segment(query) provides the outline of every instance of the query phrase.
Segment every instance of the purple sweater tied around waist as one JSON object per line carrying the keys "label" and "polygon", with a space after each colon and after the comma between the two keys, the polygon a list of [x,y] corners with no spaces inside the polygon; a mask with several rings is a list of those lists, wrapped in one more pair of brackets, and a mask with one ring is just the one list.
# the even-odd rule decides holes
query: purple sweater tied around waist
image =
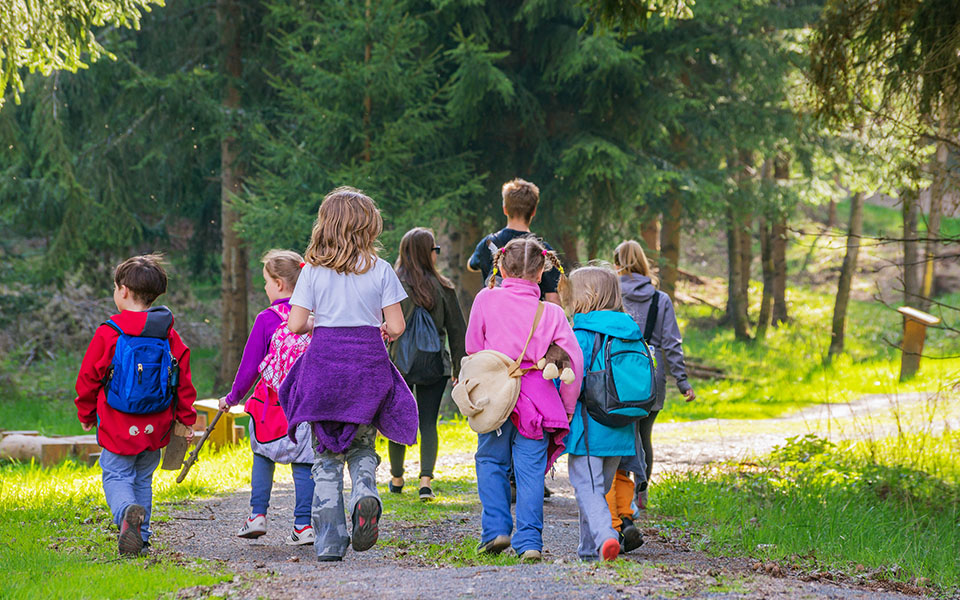
{"label": "purple sweater tied around waist", "polygon": [[317,440],[317,452],[328,451],[341,454],[348,449],[354,439],[358,425],[374,425],[385,437],[400,444],[411,445],[417,441],[418,411],[414,397],[389,358],[378,328],[369,326],[352,327],[316,327],[307,350],[294,364],[279,391],[279,401],[288,419],[288,436],[295,441],[297,424],[310,421]]}

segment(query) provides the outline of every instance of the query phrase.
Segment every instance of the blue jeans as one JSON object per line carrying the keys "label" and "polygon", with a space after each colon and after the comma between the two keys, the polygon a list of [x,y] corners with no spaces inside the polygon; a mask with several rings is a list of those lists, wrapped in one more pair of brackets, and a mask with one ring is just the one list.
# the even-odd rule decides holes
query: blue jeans
{"label": "blue jeans", "polygon": [[512,461],[515,475],[517,491],[516,514],[516,534],[512,539],[512,545],[518,554],[531,550],[542,550],[544,474],[546,470],[548,439],[534,440],[521,436],[509,418],[498,431],[478,435],[478,448],[475,456],[478,491],[482,506],[481,523],[482,528],[481,543],[485,543],[501,535],[510,535],[513,529],[513,522],[510,505],[511,493],[509,479],[509,473]]}
{"label": "blue jeans", "polygon": [[[254,452],[251,480],[251,513],[256,514],[267,514],[274,479],[275,461]],[[311,524],[311,509],[314,490],[314,484],[311,474],[312,465],[308,463],[292,463],[291,468],[295,486],[294,526],[300,527]]]}
{"label": "blue jeans", "polygon": [[103,448],[99,461],[102,471],[102,478],[104,494],[115,524],[119,527],[122,522],[124,513],[129,506],[135,504],[142,506],[146,513],[141,529],[141,539],[147,542],[152,532],[149,527],[152,508],[152,477],[161,460],[161,450],[145,451],[135,455],[118,455]]}

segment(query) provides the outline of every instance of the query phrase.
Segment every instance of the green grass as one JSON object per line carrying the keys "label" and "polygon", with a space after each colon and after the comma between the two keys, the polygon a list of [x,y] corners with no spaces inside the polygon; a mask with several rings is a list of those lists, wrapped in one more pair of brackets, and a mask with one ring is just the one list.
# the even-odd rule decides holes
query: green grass
{"label": "green grass", "polygon": [[[0,572],[17,573],[4,584],[3,598],[151,598],[184,587],[209,584],[231,579],[232,573],[205,561],[169,558],[172,554],[161,551],[148,558],[118,559],[116,547],[116,532],[103,498],[99,467],[88,467],[72,460],[51,468],[42,468],[35,464],[6,463],[0,466]],[[249,485],[251,454],[244,445],[220,449],[206,448],[185,483],[175,484],[176,472],[157,471],[154,478],[154,521],[164,521],[169,510],[160,503],[187,500]]]}
{"label": "green grass", "polygon": [[759,468],[746,469],[719,468],[712,471],[661,475],[651,495],[656,512],[671,519],[668,525],[700,534],[699,546],[723,554],[731,553],[787,562],[803,568],[838,568],[852,573],[867,572],[874,578],[908,581],[924,578],[943,590],[960,586],[960,463],[955,459],[960,448],[960,433],[918,434],[877,441],[865,441],[837,446],[813,436],[798,438],[773,453]]}
{"label": "green grass", "polygon": [[[960,377],[960,359],[923,359],[919,376],[903,384],[898,383],[900,352],[893,344],[899,343],[901,321],[900,314],[875,302],[851,301],[846,330],[846,353],[828,365],[823,363],[828,345],[833,306],[831,293],[792,288],[788,292],[792,321],[769,332],[763,342],[746,343],[736,342],[730,329],[717,327],[710,308],[702,305],[682,305],[678,307],[678,319],[684,335],[684,353],[694,360],[724,369],[731,379],[715,381],[692,380],[698,399],[691,403],[684,403],[674,389],[670,389],[663,416],[668,420],[695,420],[707,418],[759,419],[776,417],[816,403],[845,402],[867,394],[892,394],[916,390],[931,390],[949,386]],[[960,337],[941,330],[929,329],[925,354],[939,356],[960,355]],[[957,304],[960,296],[954,295],[943,300]],[[759,299],[759,289],[753,289],[752,297]]]}
{"label": "green grass", "polygon": [[480,540],[473,537],[468,536],[458,540],[444,543],[428,542],[420,542],[415,540],[391,538],[382,540],[378,543],[388,547],[395,548],[395,557],[399,559],[415,559],[420,562],[429,565],[452,567],[465,567],[486,565],[501,566],[515,565],[521,562],[517,556],[511,552],[505,552],[498,555],[481,554],[476,551]]}
{"label": "green grass", "polygon": [[[865,203],[863,209],[863,235],[872,236],[901,238],[903,224],[901,211],[899,206],[894,208]],[[942,217],[941,222],[941,235],[948,237],[955,237],[960,235],[960,218],[954,217]],[[844,200],[837,203],[837,215],[841,228],[849,220],[850,206],[849,200]],[[918,220],[918,232],[927,232],[926,218],[922,215]]]}

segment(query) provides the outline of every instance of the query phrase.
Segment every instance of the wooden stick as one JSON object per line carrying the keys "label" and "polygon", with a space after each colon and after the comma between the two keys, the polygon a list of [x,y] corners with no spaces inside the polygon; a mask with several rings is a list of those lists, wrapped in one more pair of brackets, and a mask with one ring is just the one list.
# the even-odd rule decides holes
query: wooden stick
{"label": "wooden stick", "polygon": [[179,484],[184,480],[190,469],[197,459],[200,450],[212,431],[215,427],[221,415],[225,412],[224,409],[220,409],[205,430],[204,433],[187,459],[183,464],[183,468],[175,481]]}

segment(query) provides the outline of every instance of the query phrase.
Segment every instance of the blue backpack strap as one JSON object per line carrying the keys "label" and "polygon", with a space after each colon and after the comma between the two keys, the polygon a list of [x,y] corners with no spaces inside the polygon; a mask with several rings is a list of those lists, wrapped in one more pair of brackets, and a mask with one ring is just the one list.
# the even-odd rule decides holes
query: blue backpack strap
{"label": "blue backpack strap", "polygon": [[106,321],[103,324],[108,326],[115,330],[119,335],[125,335],[125,332],[121,329],[119,325],[117,324],[111,318]]}
{"label": "blue backpack strap", "polygon": [[[111,364],[108,368],[101,382],[105,387],[109,385],[112,379],[114,370],[112,359]],[[102,324],[108,326],[116,331],[121,336],[126,335],[124,331],[110,318]]]}

